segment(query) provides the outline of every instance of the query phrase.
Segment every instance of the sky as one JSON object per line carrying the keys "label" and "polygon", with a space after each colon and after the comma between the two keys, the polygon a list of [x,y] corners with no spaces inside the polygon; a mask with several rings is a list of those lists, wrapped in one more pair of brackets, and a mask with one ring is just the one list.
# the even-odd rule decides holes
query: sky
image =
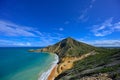
{"label": "sky", "polygon": [[0,47],[27,46],[36,46],[34,47],[41,46],[46,46],[54,44],[59,41],[67,37],[71,37],[79,41],[87,43],[95,46],[116,47],[120,47],[120,0],[0,0]]}

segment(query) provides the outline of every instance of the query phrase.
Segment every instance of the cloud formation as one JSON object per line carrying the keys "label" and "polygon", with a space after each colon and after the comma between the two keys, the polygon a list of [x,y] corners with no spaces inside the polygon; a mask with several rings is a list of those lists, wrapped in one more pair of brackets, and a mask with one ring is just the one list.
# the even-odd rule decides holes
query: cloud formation
{"label": "cloud formation", "polygon": [[39,40],[38,41],[41,46],[51,45],[64,38],[62,34],[56,33],[43,33],[43,35],[39,37]]}
{"label": "cloud formation", "polygon": [[31,46],[31,43],[29,42],[25,42],[21,41],[21,42],[13,40],[10,40],[0,39],[0,47],[1,47],[5,46],[3,47],[8,46]]}
{"label": "cloud formation", "polygon": [[77,18],[82,21],[87,21],[88,19],[88,14],[87,16],[88,11],[92,8],[94,3],[95,3],[96,0],[91,0],[90,4],[87,8],[83,10],[82,14]]}
{"label": "cloud formation", "polygon": [[120,47],[120,40],[101,40],[97,41],[94,41],[93,45],[105,47]]}
{"label": "cloud formation", "polygon": [[0,20],[0,34],[8,36],[20,36],[31,37],[35,37],[40,35],[35,32],[39,32],[40,34],[40,32],[31,27],[18,25],[10,22]]}
{"label": "cloud formation", "polygon": [[62,31],[65,30],[61,27],[60,26],[59,31]]}
{"label": "cloud formation", "polygon": [[114,33],[112,32],[120,31],[120,22],[113,23],[113,18],[109,18],[109,19],[102,23],[97,25],[94,25],[92,31],[93,32],[95,36],[104,36]]}
{"label": "cloud formation", "polygon": [[11,45],[16,46],[31,46],[31,43],[29,42],[20,43],[22,42],[17,42]]}
{"label": "cloud formation", "polygon": [[38,37],[24,37],[26,38],[22,37],[18,38],[19,37],[10,37],[9,41],[8,39],[0,39],[0,47],[7,46],[43,46],[41,47],[51,45],[64,38],[63,37],[61,34],[55,33],[42,33],[42,35]]}
{"label": "cloud formation", "polygon": [[59,31],[64,31],[64,28],[62,27],[57,27],[59,28],[54,28],[54,30]]}
{"label": "cloud formation", "polygon": [[92,40],[90,41],[82,39],[77,39],[78,41],[86,43],[94,46],[101,47],[120,47],[120,39],[115,39],[117,40],[113,39],[106,39],[100,40],[102,39],[98,40]]}
{"label": "cloud formation", "polygon": [[[58,33],[50,32],[52,33],[41,32],[37,29],[32,27],[26,26],[17,25],[17,24],[5,21],[0,20],[0,37],[1,35],[0,42],[0,46],[45,46],[50,45],[54,43],[62,38],[63,38],[63,35],[62,35]],[[57,30],[61,31],[65,30],[61,27]],[[13,39],[9,40],[11,39],[7,40],[6,38],[9,38],[8,37]],[[6,37],[5,39],[3,38],[1,37]]]}

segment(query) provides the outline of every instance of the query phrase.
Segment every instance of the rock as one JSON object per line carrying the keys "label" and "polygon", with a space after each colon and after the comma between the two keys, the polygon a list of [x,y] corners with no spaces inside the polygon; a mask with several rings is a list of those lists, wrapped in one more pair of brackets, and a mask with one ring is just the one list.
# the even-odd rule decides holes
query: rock
{"label": "rock", "polygon": [[27,51],[29,52],[35,52],[35,50],[34,49],[30,49],[30,50]]}
{"label": "rock", "polygon": [[99,74],[98,74],[91,76],[87,76],[80,79],[81,80],[112,80],[112,79],[108,77],[110,76],[106,73],[102,73],[104,74],[101,73]]}

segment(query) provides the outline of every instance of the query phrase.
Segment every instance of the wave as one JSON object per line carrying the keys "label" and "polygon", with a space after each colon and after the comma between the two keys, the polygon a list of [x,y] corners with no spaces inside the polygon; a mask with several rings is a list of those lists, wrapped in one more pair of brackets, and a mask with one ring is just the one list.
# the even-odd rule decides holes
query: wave
{"label": "wave", "polygon": [[47,79],[51,72],[57,64],[59,60],[58,56],[55,54],[55,60],[52,64],[49,70],[43,73],[38,79],[39,80],[47,80]]}

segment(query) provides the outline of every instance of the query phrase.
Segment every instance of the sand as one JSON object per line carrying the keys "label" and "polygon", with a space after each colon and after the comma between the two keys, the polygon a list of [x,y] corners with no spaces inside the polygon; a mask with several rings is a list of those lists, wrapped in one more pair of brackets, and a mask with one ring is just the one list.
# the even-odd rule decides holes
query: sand
{"label": "sand", "polygon": [[51,72],[48,78],[48,80],[54,80],[55,78],[56,77],[63,72],[67,70],[72,68],[74,64],[75,61],[81,60],[91,55],[94,55],[96,53],[91,52],[89,53],[88,53],[78,57],[66,57],[62,59],[61,63],[60,63],[57,65],[55,67]]}
{"label": "sand", "polygon": [[59,64],[55,66],[53,70],[51,72],[48,78],[48,80],[54,80],[55,78],[56,77],[64,71],[72,68],[73,66],[73,62],[77,59],[73,59],[69,58],[67,60],[66,58],[64,62]]}
{"label": "sand", "polygon": [[48,77],[48,80],[54,80],[54,78],[58,76],[57,70],[57,66],[59,65],[56,65],[53,69]]}

